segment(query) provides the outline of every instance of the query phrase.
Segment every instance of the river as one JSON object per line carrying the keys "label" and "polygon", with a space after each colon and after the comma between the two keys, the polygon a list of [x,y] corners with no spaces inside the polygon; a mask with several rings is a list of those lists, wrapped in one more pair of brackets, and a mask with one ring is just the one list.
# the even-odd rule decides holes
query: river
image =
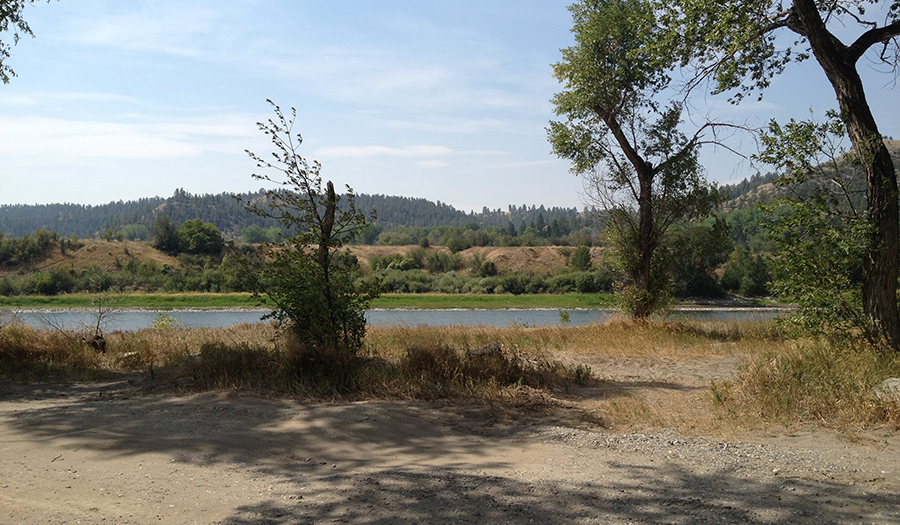
{"label": "river", "polygon": [[[503,327],[515,325],[526,326],[554,326],[564,324],[560,310],[543,309],[473,310],[452,309],[448,310],[370,310],[365,313],[369,326],[444,326],[453,325]],[[242,310],[178,310],[174,311],[122,310],[107,313],[102,320],[102,328],[106,331],[134,331],[152,326],[154,321],[162,315],[169,316],[180,326],[220,328],[242,323],[258,323],[266,312]],[[84,310],[36,310],[7,310],[0,312],[0,325],[17,321],[36,328],[50,328],[77,329],[95,325],[97,321],[96,312]],[[773,319],[785,310],[776,308],[692,308],[673,311],[669,317],[705,321],[760,321]],[[564,310],[568,315],[568,324],[576,326],[606,321],[621,314],[614,310]]]}

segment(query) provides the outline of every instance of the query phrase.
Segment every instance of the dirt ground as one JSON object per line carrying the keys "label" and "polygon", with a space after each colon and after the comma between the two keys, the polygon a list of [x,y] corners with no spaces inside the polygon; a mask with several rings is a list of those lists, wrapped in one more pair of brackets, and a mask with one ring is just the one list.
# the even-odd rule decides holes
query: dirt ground
{"label": "dirt ground", "polygon": [[[491,406],[438,405],[413,402],[316,403],[211,394],[174,397],[143,395],[128,381],[79,385],[27,385],[0,383],[0,523],[263,524],[316,523],[598,523],[624,524],[755,523],[791,524],[796,523],[900,523],[900,439],[892,430],[870,431],[851,440],[828,432],[724,433],[709,425],[691,432],[674,421],[669,429],[641,430],[632,423],[563,425],[566,418],[543,413],[505,419]],[[630,398],[633,407],[663,412],[667,403],[693,403],[699,412],[710,409],[702,400],[711,379],[727,378],[738,364],[735,358],[678,361],[598,358],[590,363],[599,382],[570,396],[568,403],[605,420]]]}

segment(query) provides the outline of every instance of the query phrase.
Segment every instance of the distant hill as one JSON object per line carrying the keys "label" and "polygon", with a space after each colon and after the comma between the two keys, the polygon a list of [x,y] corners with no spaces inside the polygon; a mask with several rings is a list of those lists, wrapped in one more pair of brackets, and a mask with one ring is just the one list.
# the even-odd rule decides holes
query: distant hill
{"label": "distant hill", "polygon": [[[82,238],[94,238],[111,228],[116,233],[132,223],[150,228],[157,217],[167,216],[178,224],[191,219],[199,219],[217,226],[226,238],[237,239],[243,228],[254,224],[265,228],[278,226],[274,220],[257,216],[245,210],[243,202],[265,199],[265,191],[236,195],[231,193],[194,195],[179,188],[170,198],[155,197],[129,201],[119,201],[101,205],[59,204],[37,205],[0,205],[0,232],[8,236],[18,237],[42,229],[66,236],[76,235]],[[506,227],[511,223],[517,227],[523,222],[529,224],[536,222],[547,224],[558,218],[569,219],[584,215],[575,208],[565,208],[537,206],[509,206],[507,210],[483,208],[480,213],[466,213],[444,203],[418,198],[360,194],[356,200],[359,210],[370,212],[374,209],[377,213],[376,224],[385,229],[395,227],[409,227],[464,226],[469,223]]]}
{"label": "distant hill", "polygon": [[[278,226],[274,220],[260,217],[246,211],[243,202],[265,199],[264,190],[237,195],[229,193],[194,195],[179,188],[170,198],[154,197],[130,201],[117,201],[101,205],[59,204],[37,205],[0,205],[0,232],[7,236],[20,237],[40,229],[57,232],[61,236],[76,235],[81,238],[96,238],[108,229],[119,232],[127,225],[137,224],[150,228],[157,217],[167,216],[177,224],[192,219],[199,219],[217,226],[227,239],[238,239],[242,229],[252,225],[268,228]],[[520,229],[521,225],[542,224],[549,225],[556,219],[573,224],[575,219],[590,223],[591,214],[572,208],[509,205],[506,210],[482,208],[481,212],[465,212],[445,203],[410,197],[360,194],[357,198],[358,209],[368,212],[374,209],[377,213],[376,224],[383,229],[398,227],[427,227],[450,226],[463,227],[472,223],[482,226],[514,227]],[[757,174],[736,184],[726,185],[720,189],[730,198],[722,207],[727,211],[750,207],[759,201],[771,203],[778,197],[789,195],[791,189],[773,184],[778,177],[774,174]],[[900,168],[900,140],[890,140],[885,142],[891,152],[896,166]]]}
{"label": "distant hill", "polygon": [[[738,183],[729,185],[725,185],[720,188],[730,199],[722,206],[727,211],[753,206],[758,202],[769,204],[773,203],[777,198],[794,195],[805,196],[810,192],[815,183],[798,187],[791,187],[776,185],[775,181],[781,177],[777,174],[772,173],[764,175],[757,174]],[[886,140],[885,143],[892,157],[895,168],[900,179],[900,140]],[[849,177],[850,183],[859,188],[863,188],[865,183],[861,174]],[[859,203],[864,205],[864,193]]]}

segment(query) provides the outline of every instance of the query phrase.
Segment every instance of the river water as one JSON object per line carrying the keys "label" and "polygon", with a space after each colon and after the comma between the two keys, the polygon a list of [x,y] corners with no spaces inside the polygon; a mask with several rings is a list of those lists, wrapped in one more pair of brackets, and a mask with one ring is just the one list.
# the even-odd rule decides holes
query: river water
{"label": "river water", "polygon": [[[446,326],[450,325],[504,327],[515,325],[526,326],[554,326],[563,324],[560,311],[547,309],[507,310],[370,310],[365,313],[370,326]],[[106,331],[134,331],[150,327],[160,315],[171,316],[180,326],[220,328],[242,323],[258,323],[266,312],[258,311],[172,311],[124,310],[110,312],[102,319],[102,328]],[[96,312],[80,310],[59,311],[45,310],[0,311],[0,324],[6,324],[15,320],[36,328],[50,328],[77,329],[95,325],[97,321]],[[773,319],[785,310],[774,308],[692,308],[671,312],[670,318],[706,321],[760,321]],[[622,314],[613,310],[566,310],[569,324],[576,326],[606,321]]]}

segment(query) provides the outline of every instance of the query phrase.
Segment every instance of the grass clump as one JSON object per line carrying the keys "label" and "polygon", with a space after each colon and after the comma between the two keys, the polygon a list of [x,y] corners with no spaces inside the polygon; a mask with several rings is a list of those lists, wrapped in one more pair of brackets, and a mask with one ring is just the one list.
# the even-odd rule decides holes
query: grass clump
{"label": "grass clump", "polygon": [[427,346],[414,345],[407,348],[396,362],[397,384],[406,397],[425,399],[452,397],[494,397],[503,393],[504,389],[545,389],[556,386],[585,380],[584,368],[572,367],[538,354],[521,352],[493,343],[481,348],[471,349],[462,352],[444,344]]}
{"label": "grass clump", "polygon": [[900,426],[900,402],[878,398],[874,389],[884,380],[891,377],[900,377],[900,355],[878,349],[861,341],[814,339],[795,340],[789,349],[780,351],[766,351],[750,359],[733,385],[716,385],[719,401],[738,412],[759,418],[763,421],[785,424],[798,423],[813,423],[841,429],[849,429],[884,423]]}
{"label": "grass clump", "polygon": [[79,332],[41,331],[18,325],[0,326],[0,379],[23,381],[82,381],[125,374],[142,376],[145,386],[155,391],[194,392],[230,390],[265,395],[283,395],[308,399],[476,399],[515,400],[529,390],[585,383],[590,377],[590,368],[565,365],[539,349],[540,341],[521,334],[521,329],[488,329],[463,336],[461,331],[444,332],[427,329],[374,329],[367,337],[365,348],[358,355],[328,351],[327,347],[302,345],[290,329],[279,332],[269,324],[241,325],[218,329],[189,328],[161,323],[156,327],[130,333],[116,332],[105,334],[106,352],[101,354],[80,340]]}
{"label": "grass clump", "polygon": [[96,379],[102,375],[102,357],[81,338],[76,334],[69,334],[57,331],[41,331],[19,324],[9,324],[0,328],[0,378],[22,381],[41,380],[55,380],[62,381],[73,380]]}

